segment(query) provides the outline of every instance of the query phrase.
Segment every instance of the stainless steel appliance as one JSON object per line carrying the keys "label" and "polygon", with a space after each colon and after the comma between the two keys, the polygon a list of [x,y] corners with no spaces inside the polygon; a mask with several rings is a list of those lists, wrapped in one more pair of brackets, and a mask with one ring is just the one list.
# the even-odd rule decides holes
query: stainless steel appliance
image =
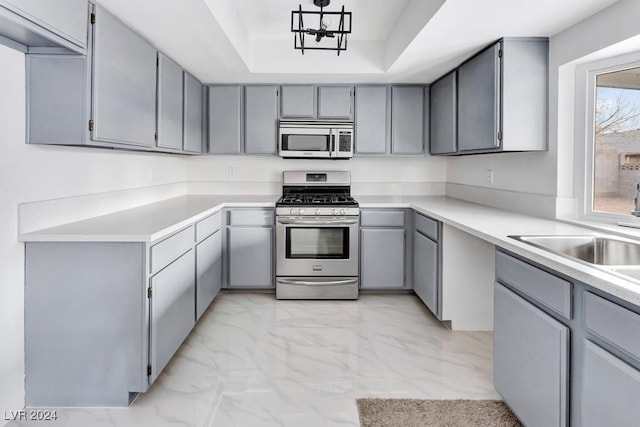
{"label": "stainless steel appliance", "polygon": [[279,153],[280,157],[301,158],[317,158],[345,159],[353,157],[353,122],[295,121],[279,121]]}
{"label": "stainless steel appliance", "polygon": [[283,195],[276,203],[276,295],[277,299],[357,299],[359,283],[358,273],[359,263],[359,204],[350,196],[350,172],[337,171],[321,172],[285,171],[283,177]]}

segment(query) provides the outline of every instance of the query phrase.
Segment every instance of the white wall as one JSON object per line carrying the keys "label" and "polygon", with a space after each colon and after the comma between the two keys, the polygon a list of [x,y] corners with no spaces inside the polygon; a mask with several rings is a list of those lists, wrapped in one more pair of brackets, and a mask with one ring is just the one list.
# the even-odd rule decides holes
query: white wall
{"label": "white wall", "polygon": [[[408,195],[444,194],[444,182],[446,178],[446,159],[441,157],[419,156],[377,157],[373,156],[357,157],[347,160],[310,160],[284,159],[272,156],[205,156],[189,159],[187,177],[192,192],[240,192],[248,194],[277,194],[281,192],[282,178],[282,170],[351,170],[352,190],[354,195],[383,194]],[[234,177],[229,177],[229,168],[233,168]]]}
{"label": "white wall", "polygon": [[[511,200],[517,200],[523,210],[536,207],[527,205],[526,200],[532,200],[540,209],[540,204],[545,205],[538,213],[550,216],[559,215],[574,207],[576,197],[573,180],[574,166],[574,111],[580,111],[581,105],[575,105],[574,68],[569,64],[640,33],[636,18],[640,15],[640,3],[636,0],[621,0],[608,8],[550,38],[549,63],[549,151],[541,153],[511,153],[458,157],[449,159],[447,170],[448,194],[455,193],[456,197],[472,199],[480,194],[486,203],[508,208]],[[484,178],[486,169],[494,170],[494,184],[487,184]],[[640,45],[635,49],[640,50]]]}
{"label": "white wall", "polygon": [[187,159],[183,157],[141,153],[115,152],[95,149],[31,146],[25,144],[25,62],[23,54],[0,45],[0,142],[2,149],[0,160],[0,358],[0,412],[21,409],[24,405],[24,245],[17,241],[17,204],[26,202],[67,197],[100,192],[110,192],[141,187],[156,186],[185,180]]}

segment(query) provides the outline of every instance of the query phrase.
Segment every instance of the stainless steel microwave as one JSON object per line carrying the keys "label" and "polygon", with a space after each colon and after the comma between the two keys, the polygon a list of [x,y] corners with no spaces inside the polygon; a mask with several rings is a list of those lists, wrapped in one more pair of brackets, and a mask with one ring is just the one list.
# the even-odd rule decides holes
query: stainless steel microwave
{"label": "stainless steel microwave", "polygon": [[313,158],[344,159],[353,157],[353,122],[291,121],[279,121],[279,156],[287,158]]}

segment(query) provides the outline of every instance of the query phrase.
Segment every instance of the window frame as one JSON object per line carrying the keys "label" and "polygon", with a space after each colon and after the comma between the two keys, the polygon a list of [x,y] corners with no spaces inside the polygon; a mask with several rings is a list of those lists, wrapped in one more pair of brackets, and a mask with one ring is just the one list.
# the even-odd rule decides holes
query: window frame
{"label": "window frame", "polygon": [[[587,63],[576,68],[576,112],[580,111],[579,106],[582,102],[584,107],[584,114],[576,116],[575,155],[576,162],[574,173],[579,206],[578,216],[583,220],[601,222],[616,225],[623,223],[631,223],[640,227],[640,218],[629,214],[628,215],[598,211],[593,210],[594,196],[595,170],[595,117],[596,95],[596,79],[598,75],[635,68],[640,68],[640,51],[623,55],[610,57]],[[579,120],[581,115],[584,121]]]}

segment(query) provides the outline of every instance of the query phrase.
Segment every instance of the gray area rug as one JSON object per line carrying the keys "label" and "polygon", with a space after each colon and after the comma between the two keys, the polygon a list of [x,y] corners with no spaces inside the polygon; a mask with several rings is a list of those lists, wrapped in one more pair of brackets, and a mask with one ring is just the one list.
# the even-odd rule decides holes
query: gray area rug
{"label": "gray area rug", "polygon": [[495,427],[518,427],[523,426],[502,400],[434,400],[365,398],[357,399],[357,403],[361,427],[423,427],[427,426],[450,427],[490,426]]}

